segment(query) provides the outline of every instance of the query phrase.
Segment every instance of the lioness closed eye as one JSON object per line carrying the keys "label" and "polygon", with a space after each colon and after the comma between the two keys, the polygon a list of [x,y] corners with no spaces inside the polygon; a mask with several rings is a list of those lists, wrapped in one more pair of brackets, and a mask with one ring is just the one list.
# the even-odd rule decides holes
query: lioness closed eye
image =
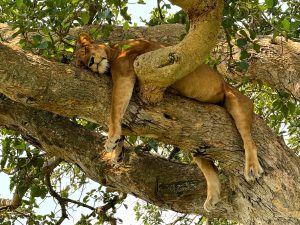
{"label": "lioness closed eye", "polygon": [[[136,79],[133,64],[136,57],[144,53],[165,47],[162,44],[145,40],[130,40],[124,43],[118,45],[110,46],[94,43],[87,34],[81,34],[79,37],[80,48],[76,55],[76,66],[86,66],[93,71],[102,74],[110,70],[113,82],[112,103],[110,117],[109,132],[105,147],[108,152],[114,150],[117,156],[122,147],[121,134],[122,136],[121,125],[123,116],[130,100]],[[260,177],[263,172],[258,160],[257,153],[257,149],[250,132],[252,123],[253,105],[250,99],[226,83],[220,74],[212,69],[208,65],[203,64],[186,76],[173,84],[171,88],[181,95],[203,102],[212,103],[224,103],[223,105],[233,118],[244,143],[245,155],[245,165],[244,176],[249,181]],[[205,176],[207,183],[207,198],[204,204],[204,208],[208,211],[214,207],[216,203],[220,201],[220,182],[215,168],[212,161],[203,158],[195,157],[193,158]],[[126,45],[126,49],[121,47]]]}

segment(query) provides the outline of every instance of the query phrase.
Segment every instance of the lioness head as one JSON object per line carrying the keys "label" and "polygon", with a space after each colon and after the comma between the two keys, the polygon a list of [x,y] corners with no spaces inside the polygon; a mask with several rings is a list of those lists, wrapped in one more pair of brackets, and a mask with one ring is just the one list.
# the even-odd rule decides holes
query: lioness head
{"label": "lioness head", "polygon": [[109,67],[109,64],[107,54],[105,50],[106,46],[101,44],[97,44],[93,42],[89,35],[83,33],[79,35],[78,43],[80,44],[80,47],[76,54],[76,64],[77,66],[81,66],[83,65],[89,68],[94,72],[98,72],[99,74],[103,74],[108,71]]}

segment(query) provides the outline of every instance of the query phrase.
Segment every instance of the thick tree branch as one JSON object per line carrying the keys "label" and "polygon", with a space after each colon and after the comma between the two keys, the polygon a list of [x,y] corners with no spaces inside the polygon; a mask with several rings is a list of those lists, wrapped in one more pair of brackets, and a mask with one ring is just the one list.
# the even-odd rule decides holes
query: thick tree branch
{"label": "thick tree branch", "polygon": [[[181,42],[176,45],[161,49],[141,55],[135,60],[134,67],[136,73],[139,79],[140,85],[140,94],[145,102],[155,103],[161,100],[165,89],[166,88],[192,71],[201,64],[202,64],[205,58],[215,45],[217,40],[217,36],[221,22],[224,0],[201,0],[181,1],[173,0],[172,3],[182,7],[189,17],[190,23],[190,27],[189,32]],[[206,43],[201,45],[197,43]]]}
{"label": "thick tree branch", "polygon": [[[258,182],[248,183],[243,179],[244,155],[241,140],[231,119],[224,109],[215,105],[203,104],[168,94],[159,107],[149,107],[142,104],[135,97],[131,103],[124,118],[124,130],[126,134],[150,136],[158,140],[189,151],[197,151],[203,156],[219,161],[226,179],[222,183],[222,200],[217,209],[207,216],[233,218],[245,223],[265,224],[270,221],[274,224],[298,224],[300,219],[299,211],[300,207],[299,202],[293,200],[300,198],[299,184],[300,161],[265,124],[261,119],[255,117],[253,128],[253,135],[258,147],[260,160],[266,174]],[[0,103],[0,124],[14,127],[38,140],[47,152],[79,165],[91,179],[126,193],[130,193],[164,207],[185,213],[204,213],[202,207],[205,197],[205,182],[195,166],[183,165],[145,154],[131,152],[124,164],[114,167],[109,163],[108,155],[103,153],[102,144],[103,138],[72,123],[66,119],[58,117],[48,113],[36,110],[3,98]],[[77,116],[87,118],[92,121],[96,121],[101,125],[105,126],[110,104],[110,77],[94,77],[89,71],[81,70],[42,59],[4,45],[0,45],[0,62],[1,74],[0,91],[9,97],[24,104],[56,113],[65,116],[72,117]]]}
{"label": "thick tree branch", "polygon": [[[300,50],[300,46],[298,43],[290,41],[286,41],[282,38],[277,38],[275,44],[270,37],[263,36],[265,37],[258,37],[258,43],[262,48],[261,53],[251,52],[251,59],[248,61],[249,65],[249,69],[245,73],[241,73],[233,69],[228,67],[228,60],[226,57],[220,66],[218,66],[218,70],[224,75],[238,81],[242,81],[245,76],[252,80],[259,79],[264,83],[289,92],[298,100],[300,100],[300,70],[299,66]],[[122,41],[131,38],[145,38],[172,45],[177,44],[179,39],[185,34],[185,30],[184,25],[176,24],[165,24],[153,27],[132,27],[125,31],[120,27],[115,28],[107,41],[114,43]],[[11,28],[4,24],[0,24],[0,32],[3,37],[12,44],[18,44],[18,38],[11,39],[11,35],[14,33]],[[224,46],[224,39],[220,34],[219,39],[218,58],[220,54],[223,59],[227,54],[227,45]],[[76,39],[79,33],[83,31],[87,32],[91,28],[80,28],[72,30],[71,35]],[[235,60],[239,59],[239,51],[235,48],[235,54],[233,54]]]}
{"label": "thick tree branch", "polygon": [[[101,135],[89,131],[71,122],[65,118],[57,116],[47,112],[36,110],[34,108],[26,107],[21,104],[6,99],[0,101],[0,124],[4,124],[10,128],[23,132],[39,140],[43,147],[48,153],[78,164],[87,174],[92,179],[115,189],[136,195],[147,200],[155,201],[160,205],[168,203],[163,200],[165,198],[172,200],[169,196],[176,195],[176,187],[185,184],[184,194],[193,193],[199,195],[195,201],[199,202],[193,206],[200,209],[200,198],[205,201],[205,181],[199,174],[198,169],[194,166],[183,165],[170,162],[164,159],[141,153],[131,153],[126,165],[121,164],[116,167],[112,166],[106,154],[103,153],[103,148],[102,143],[104,139]],[[156,190],[157,185],[161,183],[160,178],[164,178],[165,172],[170,173],[167,177],[166,184],[169,183],[173,188],[175,193],[166,185],[164,189],[160,190]],[[184,199],[173,205],[179,208],[185,205],[187,211],[189,202]],[[185,178],[177,177],[179,172],[184,170],[191,181]],[[145,180],[141,184],[137,178],[152,175],[151,179]],[[162,196],[157,196],[157,191],[161,192]],[[204,190],[201,194],[200,187]],[[143,174],[146,170],[148,174]],[[196,189],[195,185],[200,185]]]}
{"label": "thick tree branch", "polygon": [[[226,60],[218,66],[219,71],[224,75],[238,81],[243,81],[247,77],[254,80],[258,79],[264,83],[285,91],[291,93],[300,102],[300,44],[295,42],[285,40],[281,37],[276,39],[276,42],[272,41],[271,37],[262,37],[257,41],[261,48],[260,53],[252,52],[249,62],[249,69],[245,72],[239,72],[233,68],[228,67],[228,61]],[[233,56],[233,60],[238,60],[240,56],[240,53],[236,47]],[[225,48],[225,45],[220,47]]]}

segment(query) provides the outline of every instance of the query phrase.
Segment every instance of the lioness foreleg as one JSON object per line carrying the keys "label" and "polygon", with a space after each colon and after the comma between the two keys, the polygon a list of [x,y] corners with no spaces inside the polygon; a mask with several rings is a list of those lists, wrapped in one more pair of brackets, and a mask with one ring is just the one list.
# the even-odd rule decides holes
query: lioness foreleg
{"label": "lioness foreleg", "polygon": [[207,185],[207,198],[204,204],[204,208],[207,212],[211,211],[220,200],[221,185],[218,176],[217,169],[213,163],[213,162],[207,159],[202,158],[198,157],[193,157],[198,166],[203,173],[206,179]]}
{"label": "lioness foreleg", "polygon": [[251,100],[246,96],[236,90],[233,87],[227,86],[225,88],[225,107],[232,116],[235,122],[237,128],[240,134],[244,144],[245,154],[245,168],[244,175],[247,181],[250,181],[260,177],[263,172],[263,170],[258,160],[257,153],[257,148],[252,138],[251,133],[251,127],[253,118],[253,104]]}
{"label": "lioness foreleg", "polygon": [[131,98],[135,82],[135,76],[119,76],[118,79],[113,79],[113,83],[112,102],[111,108],[109,128],[108,139],[106,140],[105,147],[106,151],[114,151],[112,161],[117,162],[123,147],[122,139],[121,134],[122,136],[121,126],[122,120],[127,107]]}

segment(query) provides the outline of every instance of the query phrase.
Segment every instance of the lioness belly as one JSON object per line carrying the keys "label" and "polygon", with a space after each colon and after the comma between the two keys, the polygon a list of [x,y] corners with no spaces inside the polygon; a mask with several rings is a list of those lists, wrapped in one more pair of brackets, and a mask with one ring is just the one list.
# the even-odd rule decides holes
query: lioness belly
{"label": "lioness belly", "polygon": [[171,88],[181,95],[203,102],[216,103],[222,102],[224,98],[224,81],[221,75],[217,72],[212,69],[208,65],[203,64],[197,68],[193,72],[181,79],[174,83]]}

